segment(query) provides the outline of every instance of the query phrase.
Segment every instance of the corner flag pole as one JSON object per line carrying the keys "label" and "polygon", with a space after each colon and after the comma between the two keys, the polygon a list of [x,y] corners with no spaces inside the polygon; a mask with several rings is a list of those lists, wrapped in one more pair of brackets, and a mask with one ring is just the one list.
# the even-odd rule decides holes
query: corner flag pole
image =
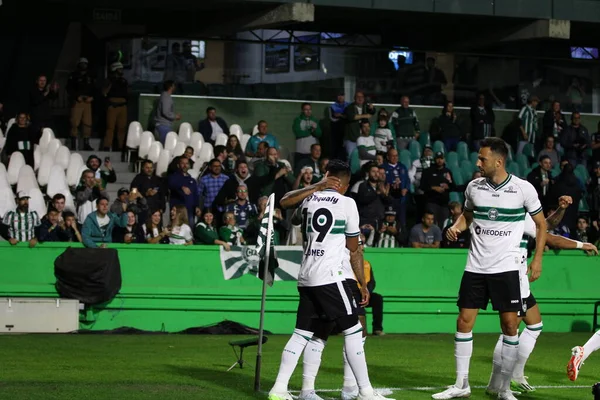
{"label": "corner flag pole", "polygon": [[265,241],[265,254],[262,290],[258,341],[256,361],[254,389],[256,392],[260,391],[261,364],[262,360],[262,350],[264,331],[264,320],[266,297],[267,281],[267,277],[269,273],[269,262],[270,256],[273,225],[274,201],[274,194],[271,194],[268,201],[268,216],[267,233]]}

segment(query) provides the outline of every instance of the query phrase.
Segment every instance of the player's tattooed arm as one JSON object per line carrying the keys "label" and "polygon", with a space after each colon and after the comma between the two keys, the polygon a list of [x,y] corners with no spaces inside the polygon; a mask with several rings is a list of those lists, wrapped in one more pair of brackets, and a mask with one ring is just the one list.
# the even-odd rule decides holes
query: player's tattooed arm
{"label": "player's tattooed arm", "polygon": [[558,200],[559,206],[555,212],[546,218],[547,229],[551,231],[555,229],[559,225],[563,218],[566,210],[572,203],[572,198],[569,196],[561,196]]}
{"label": "player's tattooed arm", "polygon": [[333,176],[329,176],[326,174],[324,178],[319,182],[301,189],[296,190],[286,193],[279,203],[285,209],[293,208],[299,204],[305,199],[317,191],[321,191],[327,189],[332,189],[336,190],[340,187],[341,183],[339,178]]}
{"label": "player's tattooed arm", "polygon": [[300,225],[302,222],[302,211],[301,207],[296,209],[292,216],[291,223],[294,225]]}
{"label": "player's tattooed arm", "polygon": [[363,287],[366,285],[364,271],[364,264],[363,247],[359,245],[355,251],[350,251],[350,263],[358,283]]}

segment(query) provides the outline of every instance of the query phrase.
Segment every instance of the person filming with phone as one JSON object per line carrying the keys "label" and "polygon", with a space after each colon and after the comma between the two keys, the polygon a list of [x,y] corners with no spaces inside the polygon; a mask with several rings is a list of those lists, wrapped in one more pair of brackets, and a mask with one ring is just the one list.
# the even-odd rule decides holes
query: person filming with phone
{"label": "person filming with phone", "polygon": [[[145,160],[142,164],[141,172],[132,180],[130,187],[131,192],[135,191],[139,192],[146,201],[147,209],[152,210],[164,210],[166,206],[166,190],[162,179],[154,174],[154,164],[149,160]],[[142,211],[138,216],[138,221],[146,221],[147,217],[148,217],[146,212]]]}
{"label": "person filming with phone", "polygon": [[117,177],[110,160],[110,157],[106,157],[103,165],[101,160],[98,156],[94,155],[90,155],[86,163],[87,168],[93,172],[95,176],[96,181],[98,182],[102,189],[106,189],[108,183],[116,183]]}

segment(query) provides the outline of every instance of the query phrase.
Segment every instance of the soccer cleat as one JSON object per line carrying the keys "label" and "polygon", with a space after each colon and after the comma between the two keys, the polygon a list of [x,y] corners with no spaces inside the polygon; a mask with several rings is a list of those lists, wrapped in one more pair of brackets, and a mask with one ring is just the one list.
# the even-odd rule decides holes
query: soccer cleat
{"label": "soccer cleat", "polygon": [[357,398],[359,400],[396,400],[394,399],[385,397],[376,391],[374,391],[372,395],[368,396],[362,396],[359,394]]}
{"label": "soccer cleat", "polygon": [[294,399],[291,394],[287,392],[281,393],[270,392],[268,396],[268,400],[294,400]]}
{"label": "soccer cleat", "polygon": [[313,390],[306,394],[304,394],[301,392],[299,397],[297,398],[300,400],[324,400],[324,399],[317,395],[315,391]]}
{"label": "soccer cleat", "polygon": [[577,346],[572,349],[572,356],[567,366],[567,375],[570,380],[574,381],[577,379],[579,371],[583,362],[584,352],[584,348],[581,346]]}
{"label": "soccer cleat", "polygon": [[358,398],[359,390],[357,386],[355,386],[351,388],[343,388],[341,394],[341,400],[355,400]]}
{"label": "soccer cleat", "polygon": [[513,394],[511,390],[506,390],[499,393],[498,394],[497,399],[500,400],[518,400]]}
{"label": "soccer cleat", "polygon": [[471,396],[471,392],[470,387],[464,388],[466,389],[461,389],[453,385],[449,387],[449,388],[442,392],[438,393],[432,395],[432,398],[436,400],[444,400],[458,398],[467,398]]}
{"label": "soccer cleat", "polygon": [[511,390],[520,392],[525,393],[530,393],[536,391],[535,387],[532,386],[528,383],[527,378],[529,377],[523,377],[519,378],[513,378],[511,381],[510,386]]}

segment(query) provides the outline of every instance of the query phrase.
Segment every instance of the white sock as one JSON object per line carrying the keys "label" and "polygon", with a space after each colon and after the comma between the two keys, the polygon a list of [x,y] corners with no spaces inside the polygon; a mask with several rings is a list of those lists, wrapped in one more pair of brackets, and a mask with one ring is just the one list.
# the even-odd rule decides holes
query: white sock
{"label": "white sock", "polygon": [[600,349],[600,331],[598,331],[587,341],[583,347],[584,347],[584,353],[583,360],[581,361],[585,361],[588,357],[592,353]]}
{"label": "white sock", "polygon": [[538,338],[542,331],[543,323],[542,322],[532,325],[527,325],[519,337],[519,343],[517,361],[512,376],[515,378],[523,378],[525,365],[535,346]]}
{"label": "white sock", "polygon": [[517,356],[519,348],[519,339],[518,335],[512,336],[504,335],[503,339],[502,348],[502,352],[501,383],[500,390],[505,391],[510,389],[510,383],[517,359]]}
{"label": "white sock", "polygon": [[488,387],[493,390],[499,390],[501,383],[501,378],[502,356],[502,350],[503,334],[501,334],[498,339],[498,340],[494,349],[493,358],[493,368]]}
{"label": "white sock", "polygon": [[[348,362],[346,354],[345,347],[343,347],[344,372],[343,384],[343,388],[342,390],[347,392],[352,391],[357,387],[357,383],[351,368]],[[363,349],[366,340],[366,337],[362,337]]]}
{"label": "white sock", "polygon": [[303,361],[303,375],[302,392],[309,392],[314,391],[315,380],[321,363],[322,352],[326,344],[322,339],[313,337],[308,343],[304,350]]}
{"label": "white sock", "polygon": [[357,323],[354,327],[344,330],[344,346],[347,359],[353,373],[362,396],[371,396],[373,393],[373,389],[370,382],[368,372],[364,350],[363,344],[362,333],[363,329],[360,323]]}
{"label": "white sock", "polygon": [[312,337],[313,333],[299,329],[295,329],[291,337],[283,350],[279,372],[274,385],[271,391],[277,393],[288,393],[288,384],[300,357],[304,349]]}
{"label": "white sock", "polygon": [[469,373],[469,365],[473,350],[473,339],[472,332],[464,333],[456,332],[455,337],[455,348],[456,370],[456,374],[457,374],[455,386],[461,389],[469,387],[468,377]]}

